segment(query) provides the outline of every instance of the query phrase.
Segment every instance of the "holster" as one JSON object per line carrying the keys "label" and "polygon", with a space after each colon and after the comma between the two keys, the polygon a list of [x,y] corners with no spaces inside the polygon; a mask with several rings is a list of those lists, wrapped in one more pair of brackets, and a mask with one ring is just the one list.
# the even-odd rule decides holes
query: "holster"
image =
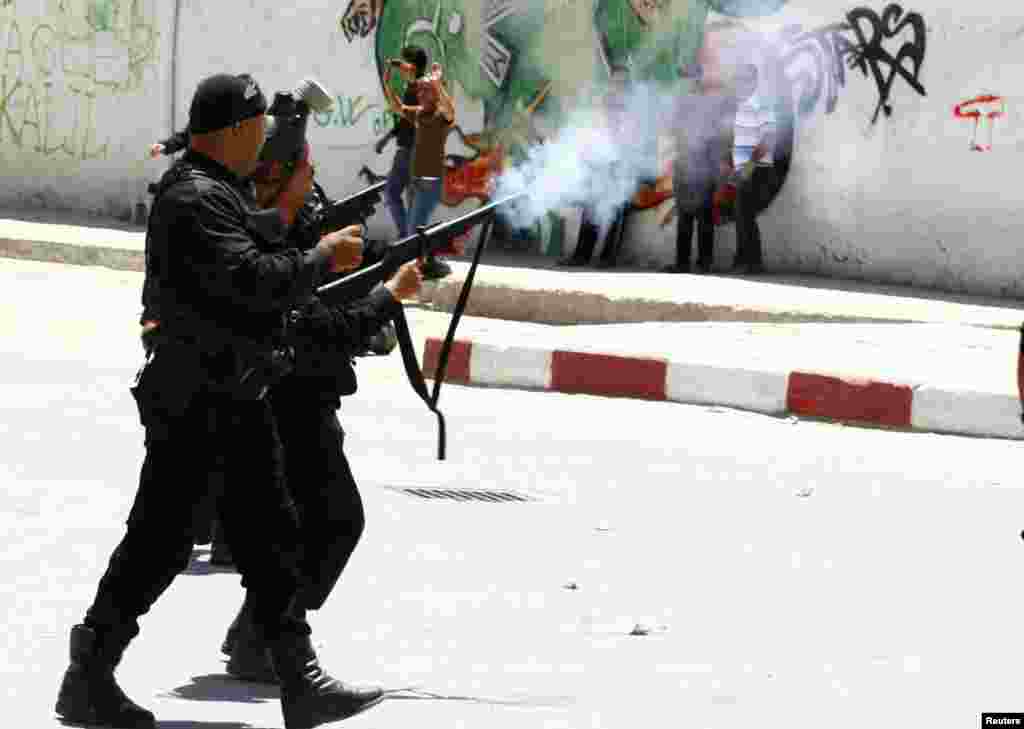
{"label": "holster", "polygon": [[138,372],[130,389],[138,408],[141,424],[149,431],[166,429],[172,421],[183,416],[192,400],[204,383],[205,377],[198,349],[187,346],[161,343],[151,345],[148,349],[145,362]]}
{"label": "holster", "polygon": [[296,357],[293,347],[281,346],[268,351],[236,351],[236,375],[231,377],[225,388],[230,396],[242,400],[259,400],[264,398],[270,387],[283,379],[294,370]]}

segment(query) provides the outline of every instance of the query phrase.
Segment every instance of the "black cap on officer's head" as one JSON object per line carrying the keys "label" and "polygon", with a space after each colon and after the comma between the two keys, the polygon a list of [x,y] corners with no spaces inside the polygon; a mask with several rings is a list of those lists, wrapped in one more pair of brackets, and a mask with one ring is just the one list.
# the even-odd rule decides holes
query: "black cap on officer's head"
{"label": "black cap on officer's head", "polygon": [[225,74],[218,74],[209,77],[200,82],[193,97],[190,109],[189,131],[194,134],[208,133],[229,127],[244,120],[258,116],[266,112],[267,101],[255,80],[248,74],[235,75]]}

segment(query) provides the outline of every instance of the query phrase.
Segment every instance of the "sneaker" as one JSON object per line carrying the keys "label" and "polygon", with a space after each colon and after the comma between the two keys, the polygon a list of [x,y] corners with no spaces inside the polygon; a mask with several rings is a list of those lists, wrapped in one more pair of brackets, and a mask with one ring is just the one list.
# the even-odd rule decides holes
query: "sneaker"
{"label": "sneaker", "polygon": [[442,279],[448,276],[452,273],[451,267],[445,262],[435,258],[428,258],[422,268],[424,280],[437,280]]}

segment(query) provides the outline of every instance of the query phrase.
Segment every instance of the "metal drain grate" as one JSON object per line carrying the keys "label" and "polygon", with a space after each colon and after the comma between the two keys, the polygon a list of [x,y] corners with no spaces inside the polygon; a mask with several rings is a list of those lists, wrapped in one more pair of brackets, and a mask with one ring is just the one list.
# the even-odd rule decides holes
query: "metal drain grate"
{"label": "metal drain grate", "polygon": [[527,502],[534,500],[528,496],[512,491],[456,489],[397,487],[396,490],[419,498],[435,500],[477,501],[494,503]]}

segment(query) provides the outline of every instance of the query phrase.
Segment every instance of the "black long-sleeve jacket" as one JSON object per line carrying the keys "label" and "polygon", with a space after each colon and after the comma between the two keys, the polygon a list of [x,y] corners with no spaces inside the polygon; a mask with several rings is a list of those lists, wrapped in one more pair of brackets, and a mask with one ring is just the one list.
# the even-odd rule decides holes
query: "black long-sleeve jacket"
{"label": "black long-sleeve jacket", "polygon": [[162,177],[149,222],[146,243],[146,273],[143,291],[143,320],[159,320],[161,332],[179,338],[199,339],[210,345],[221,344],[216,340],[236,337],[257,342],[268,342],[280,334],[284,315],[306,299],[329,272],[330,258],[318,249],[302,250],[282,246],[286,231],[276,210],[258,211],[250,185],[213,160],[191,150]]}
{"label": "black long-sleeve jacket", "polygon": [[[351,303],[342,305],[325,304],[314,293],[292,315],[290,342],[296,351],[296,369],[273,389],[276,397],[286,396],[296,401],[311,402],[336,409],[340,406],[340,398],[356,391],[357,381],[354,365],[356,352],[365,348],[369,340],[402,306],[383,285],[378,285],[363,298]],[[317,244],[320,232],[315,220],[315,206],[308,205],[299,212],[286,240],[286,245],[295,250],[308,250]],[[363,265],[369,265],[382,258],[386,247],[385,242],[368,242],[363,252]]]}

